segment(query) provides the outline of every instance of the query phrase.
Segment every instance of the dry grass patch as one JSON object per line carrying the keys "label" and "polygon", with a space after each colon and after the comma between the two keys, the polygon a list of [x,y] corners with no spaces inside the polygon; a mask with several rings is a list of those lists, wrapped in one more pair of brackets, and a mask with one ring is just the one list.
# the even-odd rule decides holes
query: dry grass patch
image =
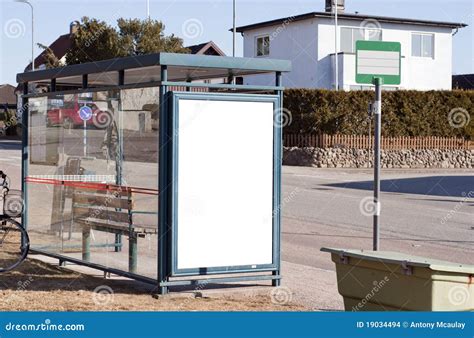
{"label": "dry grass patch", "polygon": [[303,307],[295,304],[280,305],[272,303],[270,295],[272,288],[264,289],[263,293],[225,291],[212,294],[208,297],[203,297],[198,293],[174,294],[170,296],[158,297],[152,286],[133,281],[105,279],[78,273],[70,270],[57,267],[32,259],[27,259],[16,271],[6,274],[0,274],[0,311],[298,311],[307,310]]}

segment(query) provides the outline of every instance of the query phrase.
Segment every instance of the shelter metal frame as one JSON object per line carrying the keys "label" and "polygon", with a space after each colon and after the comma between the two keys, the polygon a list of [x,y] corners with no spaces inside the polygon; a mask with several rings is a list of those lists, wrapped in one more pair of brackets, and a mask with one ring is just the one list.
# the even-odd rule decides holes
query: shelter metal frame
{"label": "shelter metal frame", "polygon": [[[32,249],[33,253],[49,256],[58,259],[61,265],[67,262],[90,267],[107,273],[111,273],[156,285],[160,294],[166,294],[171,286],[189,286],[206,285],[210,283],[226,283],[269,280],[275,286],[280,285],[281,274],[280,240],[281,162],[281,123],[278,123],[282,112],[283,96],[282,73],[291,71],[291,61],[262,58],[242,58],[166,53],[146,55],[122,58],[42,70],[17,74],[17,82],[23,85],[22,105],[20,112],[23,129],[22,140],[22,189],[25,206],[21,222],[27,229],[28,195],[27,177],[29,159],[28,128],[29,124],[28,103],[29,98],[125,89],[159,87],[159,120],[166,123],[159,123],[159,197],[158,244],[158,275],[156,279],[42,250]],[[212,271],[201,275],[189,274],[194,278],[182,279],[173,279],[174,266],[175,262],[172,250],[172,228],[167,213],[171,212],[168,186],[172,161],[170,146],[162,146],[169,143],[167,132],[171,103],[169,99],[172,87],[186,88],[183,94],[195,88],[205,88],[216,91],[226,91],[230,94],[264,92],[270,98],[276,98],[278,108],[274,113],[275,124],[274,133],[274,185],[273,189],[274,209],[274,261],[272,265],[264,266],[259,269],[229,269],[229,273],[237,274],[223,277],[213,275]],[[221,78],[230,78],[258,74],[274,74],[274,85],[248,85],[203,83],[202,80]],[[48,91],[38,93],[35,88],[42,86]],[[211,96],[216,93],[202,93]],[[262,275],[266,272],[272,275]]]}

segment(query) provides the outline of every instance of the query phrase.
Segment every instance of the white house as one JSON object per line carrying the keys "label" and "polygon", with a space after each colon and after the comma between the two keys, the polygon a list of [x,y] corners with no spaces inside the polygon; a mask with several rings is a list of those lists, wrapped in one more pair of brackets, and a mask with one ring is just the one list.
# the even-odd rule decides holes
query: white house
{"label": "white house", "polygon": [[[347,90],[368,89],[355,82],[355,41],[364,39],[401,42],[402,54],[402,77],[401,84],[387,89],[446,90],[450,90],[452,83],[452,39],[458,29],[468,25],[461,23],[445,22],[344,13],[344,1],[338,0],[338,42],[337,47],[338,77],[338,87]],[[284,59],[292,60],[293,71],[284,75],[284,83],[287,88],[318,88],[335,89],[335,55],[336,48],[334,11],[331,0],[327,0],[326,12],[315,12],[238,27],[237,31],[244,36],[244,57]],[[243,83],[248,84],[273,84],[274,79],[264,75],[259,75],[244,78]]]}

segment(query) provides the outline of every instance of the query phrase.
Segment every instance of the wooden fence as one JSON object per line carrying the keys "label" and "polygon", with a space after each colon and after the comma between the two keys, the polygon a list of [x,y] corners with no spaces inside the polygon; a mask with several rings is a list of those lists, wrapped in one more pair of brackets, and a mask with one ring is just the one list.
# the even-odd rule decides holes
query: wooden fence
{"label": "wooden fence", "polygon": [[[283,134],[283,143],[285,147],[307,147],[330,148],[336,147],[343,148],[347,148],[364,149],[373,148],[373,138],[361,135],[337,135],[315,134]],[[474,142],[466,140],[462,138],[426,137],[382,137],[382,149],[387,150],[412,149],[439,149],[462,150],[469,150],[474,149]]]}

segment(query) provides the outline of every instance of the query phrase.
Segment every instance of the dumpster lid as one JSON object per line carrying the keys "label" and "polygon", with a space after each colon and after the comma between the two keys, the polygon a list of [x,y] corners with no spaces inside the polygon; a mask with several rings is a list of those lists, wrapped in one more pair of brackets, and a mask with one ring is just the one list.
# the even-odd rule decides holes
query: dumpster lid
{"label": "dumpster lid", "polygon": [[321,251],[339,255],[343,257],[352,257],[372,261],[404,265],[416,267],[421,267],[428,268],[435,271],[440,271],[470,274],[474,274],[474,265],[469,265],[456,263],[421,257],[397,252],[383,251],[370,251],[349,249],[327,248],[321,248]]}

